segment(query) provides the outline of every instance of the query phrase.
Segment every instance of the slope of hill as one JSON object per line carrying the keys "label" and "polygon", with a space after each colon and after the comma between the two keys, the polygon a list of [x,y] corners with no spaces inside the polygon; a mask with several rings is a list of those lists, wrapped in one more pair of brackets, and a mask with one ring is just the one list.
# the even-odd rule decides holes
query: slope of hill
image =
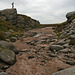
{"label": "slope of hill", "polygon": [[18,14],[16,9],[15,8],[13,9],[9,9],[1,10],[0,13],[0,31],[1,33],[2,35],[1,34],[0,37],[4,37],[2,36],[3,34],[4,36],[4,33],[9,32],[13,35],[11,36],[15,35],[14,36],[18,35],[23,34],[23,32],[28,30],[41,27],[40,22],[31,18],[31,17],[25,15],[19,14]]}

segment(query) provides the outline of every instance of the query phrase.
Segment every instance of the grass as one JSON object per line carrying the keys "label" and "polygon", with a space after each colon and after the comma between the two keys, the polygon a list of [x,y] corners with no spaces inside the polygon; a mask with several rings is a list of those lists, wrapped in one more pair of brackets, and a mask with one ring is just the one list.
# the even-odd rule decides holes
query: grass
{"label": "grass", "polygon": [[16,35],[20,37],[23,36],[23,33],[19,31],[20,32],[16,32],[12,33],[12,35],[10,36],[15,37]]}
{"label": "grass", "polygon": [[0,19],[0,31],[4,32],[3,31],[5,32],[11,30],[9,29],[16,30],[16,27],[11,24],[10,22],[6,21]]}

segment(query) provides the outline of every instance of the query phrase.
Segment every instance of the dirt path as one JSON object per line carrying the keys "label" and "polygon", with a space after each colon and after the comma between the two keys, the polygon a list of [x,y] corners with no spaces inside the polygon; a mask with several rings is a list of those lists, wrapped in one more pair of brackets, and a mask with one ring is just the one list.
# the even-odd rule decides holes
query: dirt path
{"label": "dirt path", "polygon": [[54,43],[58,41],[57,40],[54,32],[53,31],[52,27],[45,27],[47,28],[36,29],[25,32],[23,38],[22,36],[21,40],[19,40],[14,43],[13,44],[18,47],[18,49],[22,51],[22,52],[19,53],[16,57],[17,57],[17,61],[16,64],[12,65],[8,70],[7,68],[7,72],[11,74],[12,75],[50,75],[55,72],[60,71],[58,70],[64,69],[71,66],[69,66],[69,65],[63,62],[64,61],[56,57],[57,54],[52,54],[50,50],[49,51],[49,46]]}

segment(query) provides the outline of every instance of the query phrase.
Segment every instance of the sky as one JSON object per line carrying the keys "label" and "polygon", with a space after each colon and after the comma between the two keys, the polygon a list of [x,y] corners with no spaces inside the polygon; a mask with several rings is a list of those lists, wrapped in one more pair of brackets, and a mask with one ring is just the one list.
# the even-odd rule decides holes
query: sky
{"label": "sky", "polygon": [[66,17],[65,16],[67,13],[75,10],[75,0],[0,0],[0,10],[2,10],[7,8],[7,9],[11,8],[11,4],[13,1],[15,5],[14,5],[17,10],[19,14],[24,14],[29,16],[33,18],[34,19],[38,20],[41,24],[49,24],[60,23],[66,21]]}

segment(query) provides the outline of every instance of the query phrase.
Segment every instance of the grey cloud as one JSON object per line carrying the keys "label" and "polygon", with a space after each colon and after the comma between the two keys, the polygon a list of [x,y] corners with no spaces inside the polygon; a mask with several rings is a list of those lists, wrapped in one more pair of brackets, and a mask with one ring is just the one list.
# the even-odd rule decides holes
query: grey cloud
{"label": "grey cloud", "polygon": [[57,23],[62,22],[66,20],[65,16],[67,12],[74,11],[75,9],[75,0],[71,1],[73,0],[0,0],[0,9],[11,8],[11,3],[14,2],[15,2],[15,7],[17,8],[18,12],[19,13],[28,15],[35,19],[39,20],[41,23]]}

